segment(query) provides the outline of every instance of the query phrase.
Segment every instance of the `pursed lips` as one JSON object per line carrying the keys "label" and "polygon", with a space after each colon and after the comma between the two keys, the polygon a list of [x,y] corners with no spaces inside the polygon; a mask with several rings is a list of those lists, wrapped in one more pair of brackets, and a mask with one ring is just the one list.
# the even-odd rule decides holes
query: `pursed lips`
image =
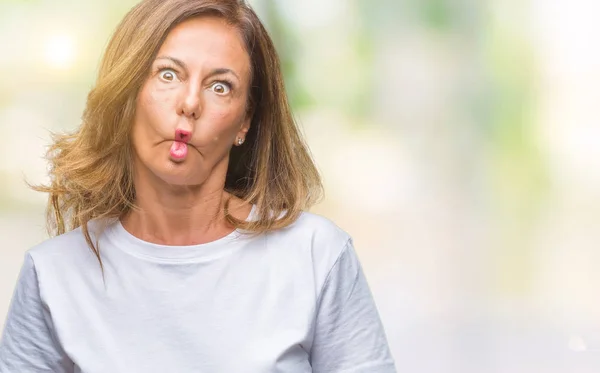
{"label": "pursed lips", "polygon": [[[182,141],[177,140],[174,138],[167,138],[157,143],[157,145],[167,142],[171,143],[172,142],[182,142]],[[197,146],[190,142],[184,142],[186,144],[190,147],[194,149],[199,153],[202,154]]]}

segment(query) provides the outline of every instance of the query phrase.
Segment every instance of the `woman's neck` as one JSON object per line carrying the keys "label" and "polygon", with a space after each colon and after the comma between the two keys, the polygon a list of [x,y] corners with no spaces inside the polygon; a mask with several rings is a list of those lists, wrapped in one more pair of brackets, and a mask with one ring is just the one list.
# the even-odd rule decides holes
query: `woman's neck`
{"label": "woman's neck", "polygon": [[250,205],[224,191],[222,187],[209,190],[205,185],[194,187],[181,187],[153,188],[148,184],[144,183],[142,187],[136,187],[136,207],[120,219],[125,229],[135,236],[145,241],[159,244],[181,246],[200,244],[214,241],[231,233],[235,229],[225,220],[224,207],[229,199],[229,213],[239,219],[246,219],[251,209]]}

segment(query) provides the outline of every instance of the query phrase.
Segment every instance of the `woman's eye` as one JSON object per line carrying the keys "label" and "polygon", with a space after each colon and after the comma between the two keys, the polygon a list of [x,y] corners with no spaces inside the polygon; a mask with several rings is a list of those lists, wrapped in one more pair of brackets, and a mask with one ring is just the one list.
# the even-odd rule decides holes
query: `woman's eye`
{"label": "woman's eye", "polygon": [[224,95],[228,93],[229,93],[230,89],[229,85],[225,83],[221,82],[215,82],[211,87],[212,90],[216,93],[220,95]]}
{"label": "woman's eye", "polygon": [[160,70],[159,76],[163,81],[170,82],[175,81],[177,77],[177,75],[175,71],[171,69],[165,69],[161,71]]}

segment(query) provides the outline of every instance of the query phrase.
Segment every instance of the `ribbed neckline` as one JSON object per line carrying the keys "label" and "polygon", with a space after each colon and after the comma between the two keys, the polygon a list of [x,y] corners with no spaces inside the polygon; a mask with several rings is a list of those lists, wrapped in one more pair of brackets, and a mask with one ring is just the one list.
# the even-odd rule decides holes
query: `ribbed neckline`
{"label": "ribbed neckline", "polygon": [[[133,235],[124,228],[120,220],[116,220],[107,230],[109,240],[120,249],[132,255],[146,259],[158,261],[171,262],[185,262],[202,261],[214,259],[224,256],[239,247],[243,240],[239,239],[244,235],[242,230],[236,229],[227,235],[214,241],[197,245],[175,246],[158,244],[145,241]],[[250,221],[254,218],[256,206],[252,205],[251,211],[245,221]]]}

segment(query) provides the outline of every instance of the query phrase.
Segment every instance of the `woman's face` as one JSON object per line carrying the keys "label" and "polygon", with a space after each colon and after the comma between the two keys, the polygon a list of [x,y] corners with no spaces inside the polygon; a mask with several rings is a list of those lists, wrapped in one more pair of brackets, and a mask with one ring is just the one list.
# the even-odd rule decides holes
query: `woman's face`
{"label": "woman's face", "polygon": [[137,176],[145,175],[157,178],[171,185],[197,185],[205,183],[211,175],[224,179],[227,169],[230,149],[240,138],[244,139],[251,121],[247,114],[247,102],[250,80],[250,61],[239,32],[220,18],[210,17],[201,17],[188,20],[176,26],[168,35],[152,64],[151,72],[137,97],[136,112],[132,129],[132,143],[135,155],[134,164]]}

